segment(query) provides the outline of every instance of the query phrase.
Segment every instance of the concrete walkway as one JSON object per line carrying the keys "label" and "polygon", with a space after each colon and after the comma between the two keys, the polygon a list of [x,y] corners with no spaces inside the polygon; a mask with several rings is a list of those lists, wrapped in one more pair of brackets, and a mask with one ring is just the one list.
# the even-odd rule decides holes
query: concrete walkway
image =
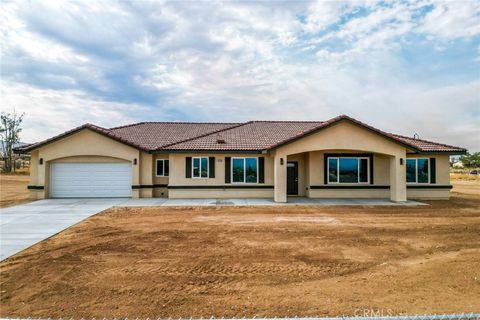
{"label": "concrete walkway", "polygon": [[301,197],[288,197],[288,203],[277,203],[270,199],[199,199],[165,199],[161,198],[141,199],[129,199],[116,206],[129,207],[170,206],[280,206],[317,205],[340,206],[362,205],[369,206],[409,206],[424,205],[426,204],[411,200],[401,203],[394,203],[387,199],[313,199]]}
{"label": "concrete walkway", "polygon": [[394,203],[384,199],[312,199],[297,197],[288,198],[289,203],[276,203],[271,199],[168,199],[162,198],[140,199],[127,199],[123,198],[111,199],[51,199],[37,201],[23,205],[1,209],[0,218],[0,260],[5,259],[43,240],[48,238],[73,225],[87,218],[113,206],[126,207],[210,206],[258,206],[335,205],[398,206],[425,205],[411,200],[405,203]]}

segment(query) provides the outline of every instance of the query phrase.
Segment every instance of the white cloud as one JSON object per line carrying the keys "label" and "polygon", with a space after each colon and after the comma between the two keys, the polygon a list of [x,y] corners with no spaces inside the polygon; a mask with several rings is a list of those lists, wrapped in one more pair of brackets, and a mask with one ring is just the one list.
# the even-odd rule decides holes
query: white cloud
{"label": "white cloud", "polygon": [[422,25],[419,29],[420,32],[424,32],[433,36],[440,38],[451,39],[465,37],[472,37],[480,34],[480,2],[473,0],[464,0],[462,1],[444,1],[436,2],[433,10],[427,14]]}
{"label": "white cloud", "polygon": [[[25,140],[34,141],[89,121],[108,127],[138,120],[195,120],[228,121],[258,119],[325,119],[345,112],[387,130],[411,134],[421,128],[424,137],[477,148],[471,136],[477,133],[479,96],[473,91],[479,86],[470,76],[449,78],[450,74],[441,74],[443,81],[412,71],[407,59],[398,55],[399,48],[418,45],[416,36],[442,54],[455,47],[455,39],[470,40],[478,35],[478,2],[390,2],[366,1],[273,2],[221,2],[84,2],[21,2],[2,4],[2,39],[2,108],[14,107],[27,112]],[[427,114],[436,114],[431,125],[422,122]],[[437,123],[455,128],[456,132],[438,129]]]}
{"label": "white cloud", "polygon": [[14,109],[19,113],[25,113],[24,127],[21,137],[22,141],[33,142],[42,140],[88,122],[105,127],[112,127],[121,124],[137,121],[136,115],[147,111],[147,108],[133,104],[125,104],[98,100],[78,91],[59,91],[47,89],[40,89],[25,85],[2,81],[0,88],[2,99],[2,106],[0,111],[8,113]]}

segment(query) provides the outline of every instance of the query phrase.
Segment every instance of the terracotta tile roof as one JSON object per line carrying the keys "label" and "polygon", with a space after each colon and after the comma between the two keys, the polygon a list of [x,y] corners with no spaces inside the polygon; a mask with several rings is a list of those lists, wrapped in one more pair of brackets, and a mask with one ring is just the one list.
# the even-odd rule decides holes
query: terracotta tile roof
{"label": "terracotta tile roof", "polygon": [[[250,151],[259,151],[268,149],[272,146],[293,137],[300,136],[312,130],[321,126],[323,122],[285,121],[251,121],[239,126],[201,137],[168,146],[163,149],[170,150],[208,150],[217,151],[221,150]],[[218,140],[225,141],[219,144]]]}
{"label": "terracotta tile roof", "polygon": [[443,151],[441,152],[458,151],[466,152],[467,150],[465,149],[449,145],[420,139],[411,137],[407,137],[395,134],[391,135],[396,138],[396,139],[402,141],[407,144],[414,146],[421,151],[430,152]]}
{"label": "terracotta tile roof", "polygon": [[200,123],[178,122],[145,122],[107,129],[91,124],[86,124],[49,139],[15,149],[21,152],[29,151],[72,134],[83,129],[88,129],[144,151],[250,151],[260,152],[264,150],[270,150],[310,134],[326,128],[341,121],[349,121],[381,135],[412,150],[419,152],[438,152],[465,153],[465,149],[439,143],[402,136],[382,131],[345,115],[341,115],[326,121],[252,121],[244,123]]}
{"label": "terracotta tile roof", "polygon": [[130,141],[145,150],[155,150],[169,145],[216,132],[222,130],[240,125],[239,123],[197,123],[175,122],[145,122],[126,126],[113,128],[109,130],[115,136]]}
{"label": "terracotta tile roof", "polygon": [[[185,150],[238,151],[257,151],[273,149],[307,135],[335,124],[340,121],[344,120],[352,122],[372,131],[384,136],[389,139],[415,151],[424,152],[457,152],[461,153],[466,152],[466,149],[429,141],[409,138],[385,132],[345,115],[342,115],[326,121],[251,121],[239,126],[223,130],[215,134],[189,140],[162,148],[166,150],[176,151]],[[218,140],[224,141],[224,143],[218,143]]]}

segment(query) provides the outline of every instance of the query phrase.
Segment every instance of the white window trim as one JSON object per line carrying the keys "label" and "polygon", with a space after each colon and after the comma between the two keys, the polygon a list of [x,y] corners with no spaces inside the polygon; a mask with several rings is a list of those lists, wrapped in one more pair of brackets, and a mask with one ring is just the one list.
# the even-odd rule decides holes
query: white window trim
{"label": "white window trim", "polygon": [[[405,165],[408,160],[415,160],[415,182],[405,182],[409,185],[419,185],[417,184],[424,185],[431,184],[431,177],[430,173],[431,169],[430,164],[430,158],[407,158],[405,161]],[[428,182],[418,182],[418,160],[427,160],[428,164],[428,173],[427,171],[428,178]],[[405,173],[407,169],[406,167],[405,171]]]}
{"label": "white window trim", "polygon": [[[165,161],[169,161],[169,159],[156,159],[156,164],[155,169],[156,173],[156,177],[167,177],[170,175],[165,175]],[[164,162],[163,163],[163,173],[162,175],[158,175],[157,169],[158,165],[157,163],[160,161]]]}
{"label": "white window trim", "polygon": [[[340,157],[327,157],[327,184],[334,184],[343,185],[347,184],[358,185],[358,184],[365,185],[370,184],[370,177],[371,173],[370,170],[370,158],[368,157],[357,157],[353,156],[351,157],[346,156],[342,156]],[[357,166],[358,173],[357,182],[340,182],[340,168],[339,170],[340,163],[340,159],[344,159],[346,158],[357,159],[359,160]],[[330,174],[329,176],[330,168],[330,164],[329,160],[332,159],[337,159],[337,181],[330,181]],[[360,182],[360,163],[361,163],[360,159],[366,159],[367,161],[367,182]]]}
{"label": "white window trim", "polygon": [[[231,183],[234,184],[258,184],[259,179],[258,157],[233,157],[231,159]],[[256,182],[246,182],[246,160],[247,158],[250,159],[255,159],[256,161],[256,168],[257,172],[256,177]],[[233,164],[235,159],[242,159],[243,161],[243,168],[244,174],[243,181],[241,182],[234,182],[233,171]]]}
{"label": "white window trim", "polygon": [[[208,179],[209,177],[209,157],[192,157],[192,170],[191,175],[193,179]],[[207,160],[207,175],[206,177],[202,177],[201,175],[202,169],[202,158],[206,158]],[[195,177],[194,174],[194,159],[199,159],[199,177]]]}

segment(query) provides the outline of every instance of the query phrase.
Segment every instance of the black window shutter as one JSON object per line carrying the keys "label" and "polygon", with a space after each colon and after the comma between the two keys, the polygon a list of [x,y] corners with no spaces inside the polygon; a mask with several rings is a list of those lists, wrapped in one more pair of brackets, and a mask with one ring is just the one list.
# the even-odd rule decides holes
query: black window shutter
{"label": "black window shutter", "polygon": [[435,184],[436,182],[436,158],[430,158],[430,183]]}
{"label": "black window shutter", "polygon": [[186,157],[186,165],[185,170],[186,170],[185,174],[186,178],[191,178],[192,174],[192,157]]}
{"label": "black window shutter", "polygon": [[215,157],[209,157],[209,178],[215,178]]}
{"label": "black window shutter", "polygon": [[328,170],[327,166],[328,162],[328,155],[326,154],[324,154],[324,184],[327,185],[328,183]]}
{"label": "black window shutter", "polygon": [[225,183],[231,183],[231,157],[225,157]]}
{"label": "black window shutter", "polygon": [[265,165],[264,157],[260,157],[258,158],[259,166],[259,174],[258,172],[259,178],[258,176],[259,183],[264,183],[265,181],[264,169]]}
{"label": "black window shutter", "polygon": [[164,160],[164,176],[169,176],[169,160]]}
{"label": "black window shutter", "polygon": [[369,167],[370,175],[370,184],[374,184],[374,158],[372,154],[370,154],[369,157],[369,162],[370,169]]}

